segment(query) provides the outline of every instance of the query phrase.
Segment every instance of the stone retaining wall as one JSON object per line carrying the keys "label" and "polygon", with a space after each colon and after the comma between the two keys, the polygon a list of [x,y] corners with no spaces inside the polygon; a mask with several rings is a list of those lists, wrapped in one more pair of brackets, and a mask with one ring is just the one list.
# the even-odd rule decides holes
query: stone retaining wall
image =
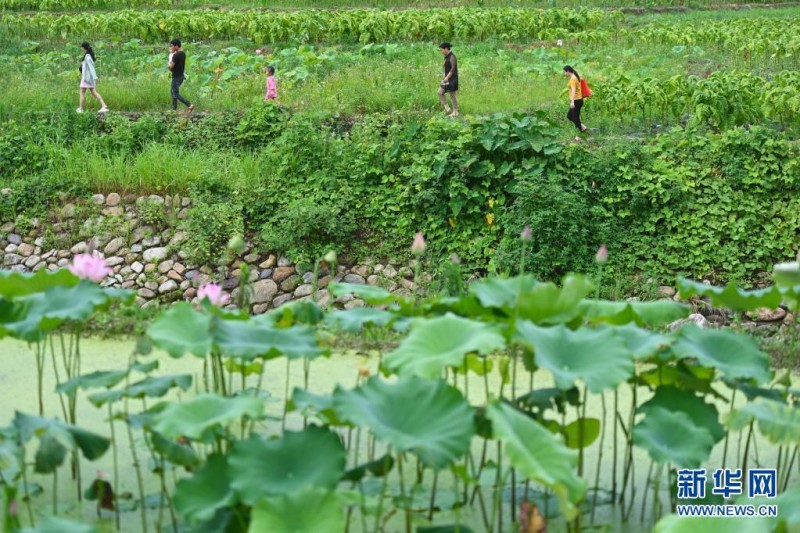
{"label": "stone retaining wall", "polygon": [[[313,290],[313,272],[301,271],[286,258],[259,251],[247,242],[243,251],[225,267],[189,264],[183,247],[189,237],[180,227],[191,205],[191,198],[176,196],[122,197],[114,192],[106,196],[97,194],[87,203],[66,203],[48,227],[36,220],[26,221],[24,228],[13,222],[5,222],[0,229],[0,246],[4,251],[3,268],[24,272],[34,272],[44,268],[54,270],[68,266],[74,255],[84,253],[93,248],[104,255],[107,264],[114,271],[101,284],[136,291],[136,302],[143,307],[181,300],[193,301],[200,286],[213,281],[219,283],[228,294],[236,297],[243,264],[248,264],[252,293],[253,312],[260,313],[292,300],[311,299]],[[410,295],[413,287],[413,270],[407,266],[367,262],[348,267],[339,264],[334,276],[324,264],[319,273],[317,300],[324,306],[332,300],[327,287],[331,280],[360,284],[379,285],[397,294]],[[162,209],[168,228],[159,230],[142,220],[144,212],[158,212]],[[348,309],[364,305],[363,301],[346,296],[335,299],[334,305]]]}

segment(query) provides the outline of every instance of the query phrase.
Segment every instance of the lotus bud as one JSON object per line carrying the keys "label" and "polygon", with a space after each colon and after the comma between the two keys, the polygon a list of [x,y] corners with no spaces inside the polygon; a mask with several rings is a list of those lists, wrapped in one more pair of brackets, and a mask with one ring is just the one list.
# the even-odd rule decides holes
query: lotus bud
{"label": "lotus bud", "polygon": [[329,250],[322,259],[329,264],[335,264],[337,261],[337,255],[335,251],[334,250]]}
{"label": "lotus bud", "polygon": [[414,255],[419,256],[424,255],[426,248],[426,244],[422,232],[417,232],[417,233],[411,247],[411,251]]}
{"label": "lotus bud", "polygon": [[108,476],[106,471],[102,469],[98,469],[96,473],[96,477],[101,480],[105,480],[109,477]]}
{"label": "lotus bud", "polygon": [[450,255],[449,258],[452,263],[456,265],[460,265],[461,264],[461,260],[459,256],[456,254],[454,253]]}
{"label": "lotus bud", "polygon": [[223,292],[221,286],[215,283],[209,283],[199,288],[197,295],[200,300],[207,298],[211,304],[218,306],[225,305],[229,299],[229,295]]}
{"label": "lotus bud", "polygon": [[101,282],[106,276],[112,272],[110,268],[106,266],[105,260],[100,256],[92,254],[79,254],[74,257],[72,264],[68,267],[71,273],[80,278],[90,280],[97,283]]}
{"label": "lotus bud", "polygon": [[521,239],[524,241],[530,241],[532,238],[532,230],[530,225],[525,225],[521,233]]}
{"label": "lotus bud", "polygon": [[559,39],[556,41],[556,45],[559,47],[562,47],[563,45],[563,40]]}
{"label": "lotus bud", "polygon": [[608,253],[606,245],[601,245],[597,252],[595,256],[595,261],[600,264],[606,263],[608,258]]}
{"label": "lotus bud", "polygon": [[255,51],[256,55],[260,55],[262,54],[262,50],[260,49],[256,49]]}
{"label": "lotus bud", "polygon": [[12,499],[9,504],[8,507],[8,515],[11,517],[16,517],[18,514],[18,503],[16,499]]}
{"label": "lotus bud", "polygon": [[243,251],[245,247],[245,240],[238,234],[231,237],[228,243],[228,249],[236,253],[239,253]]}

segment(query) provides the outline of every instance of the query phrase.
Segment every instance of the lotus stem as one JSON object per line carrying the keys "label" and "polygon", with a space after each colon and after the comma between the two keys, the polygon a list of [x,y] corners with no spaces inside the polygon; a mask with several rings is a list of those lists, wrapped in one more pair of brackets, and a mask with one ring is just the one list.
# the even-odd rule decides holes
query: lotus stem
{"label": "lotus stem", "polygon": [[617,487],[617,468],[618,446],[618,430],[617,417],[619,417],[618,400],[618,389],[614,388],[614,407],[615,415],[612,419],[613,425],[613,447],[612,470],[612,501],[616,501]]}
{"label": "lotus stem", "polygon": [[[133,463],[136,473],[138,490],[140,499],[140,511],[142,522],[142,529],[144,533],[148,531],[145,505],[144,484],[142,476],[141,469],[129,417],[129,398],[124,398],[124,411],[126,422],[127,432]],[[126,386],[129,386],[130,377],[126,379]]]}
{"label": "lotus stem", "polygon": [[[378,505],[375,518],[375,524],[374,531],[377,533],[383,531],[383,524],[381,520],[383,512],[383,504],[387,488],[388,482],[388,473],[385,473],[382,480],[381,489],[379,496]],[[391,447],[388,447],[387,453],[391,453]]]}
{"label": "lotus stem", "polygon": [[39,415],[44,417],[43,392],[44,358],[42,354],[41,341],[36,343],[36,350],[35,355],[37,375],[37,389],[38,397]]}
{"label": "lotus stem", "polygon": [[603,453],[606,428],[607,410],[605,395],[601,393],[602,417],[601,431],[595,477],[595,488],[592,501],[592,508],[590,521],[594,522],[597,500],[599,489],[599,484]]}
{"label": "lotus stem", "polygon": [[[52,334],[49,338],[50,342],[50,350],[53,369],[56,380],[57,385],[60,385],[60,380],[54,345],[53,337]],[[61,407],[64,420],[68,420],[67,410],[64,401],[63,396],[60,392],[58,395]]]}
{"label": "lotus stem", "polygon": [[[640,522],[644,523],[644,516],[646,508],[647,494],[647,490],[651,485],[651,478],[655,462],[651,459],[646,479],[645,493],[642,499],[642,504],[640,512]],[[654,492],[653,496],[655,500],[656,495]]]}
{"label": "lotus stem", "polygon": [[404,468],[403,459],[403,453],[398,452],[397,459],[399,478],[400,492],[403,508],[405,520],[405,529],[406,533],[411,533],[411,520],[409,504],[406,494],[403,466]]}
{"label": "lotus stem", "polygon": [[753,429],[754,421],[751,421],[749,425],[747,437],[745,443],[744,455],[742,459],[742,466],[741,468],[743,473],[747,471],[747,465],[748,461],[749,451]]}
{"label": "lotus stem", "polygon": [[[437,486],[438,478],[438,471],[434,471],[433,478],[432,486],[430,495],[428,516],[428,520],[432,522],[435,503],[436,490]],[[456,498],[455,502],[458,496],[458,492],[456,489]]]}
{"label": "lotus stem", "polygon": [[[727,457],[728,447],[729,443],[730,431],[726,430],[724,446],[723,450],[722,469],[726,469]],[[730,404],[732,411],[734,407],[737,390],[734,388],[732,394]]]}
{"label": "lotus stem", "polygon": [[117,530],[120,530],[120,514],[118,502],[119,490],[119,479],[118,454],[115,431],[111,402],[110,401],[107,405],[109,420],[113,464],[114,480],[114,497],[115,525]]}
{"label": "lotus stem", "polygon": [[285,432],[287,414],[288,412],[289,393],[290,373],[290,367],[291,361],[287,356],[286,365],[285,383],[284,396],[284,408],[281,427],[282,432]]}
{"label": "lotus stem", "polygon": [[29,491],[29,486],[27,476],[27,464],[25,458],[25,449],[24,445],[20,440],[18,442],[21,452],[21,464],[22,468],[21,474],[23,479],[25,500],[31,527],[35,527],[34,515],[32,509],[30,492]]}
{"label": "lotus stem", "polygon": [[782,491],[786,491],[788,486],[789,479],[791,475],[791,470],[794,464],[794,462],[798,454],[798,446],[795,446],[794,450],[792,454],[789,462],[785,470],[785,473],[783,477],[783,486]]}
{"label": "lotus stem", "polygon": [[58,515],[57,505],[58,501],[58,467],[56,467],[53,472],[53,496],[52,500],[53,510],[53,515],[56,516]]}

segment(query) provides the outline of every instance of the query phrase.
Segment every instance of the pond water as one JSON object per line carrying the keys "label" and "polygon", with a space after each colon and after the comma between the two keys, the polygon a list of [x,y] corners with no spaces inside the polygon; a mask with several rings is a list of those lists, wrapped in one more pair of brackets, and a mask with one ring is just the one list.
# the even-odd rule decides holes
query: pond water
{"label": "pond water", "polygon": [[[596,511],[583,514],[582,525],[612,531],[643,531],[651,529],[654,520],[653,489],[646,481],[659,478],[658,499],[663,509],[669,509],[669,482],[665,468],[658,475],[645,451],[635,448],[631,480],[625,505],[611,505],[610,496],[615,477],[618,490],[622,485],[622,452],[625,443],[620,434],[616,477],[613,473],[614,440],[610,429],[585,450],[584,478],[588,481],[590,502],[595,500],[593,489],[599,462],[599,487]],[[5,339],[0,344],[0,427],[11,423],[16,409],[31,415],[38,412],[35,359],[27,344]],[[315,393],[330,393],[338,383],[348,389],[355,386],[360,372],[376,373],[380,358],[346,353],[314,360],[310,366],[308,390]],[[81,344],[83,373],[124,368],[135,346],[134,340],[84,339]],[[114,531],[114,514],[104,511],[98,519],[94,502],[78,502],[68,466],[63,466],[59,477],[58,512],[62,515],[95,523],[100,531]],[[472,500],[474,504],[457,512],[442,511],[434,514],[434,522],[440,524],[459,522],[477,531],[485,531],[481,500],[490,515],[496,471],[491,465],[480,475],[483,488]],[[267,412],[277,418],[265,421],[259,431],[279,434],[285,397],[287,369],[286,359],[266,362],[263,387],[270,395]],[[557,517],[555,498],[544,494],[537,486],[518,483],[514,494],[509,484],[502,495],[504,506],[502,531],[514,531],[512,501],[517,505],[526,495],[553,516],[547,531],[566,530],[565,523]],[[146,360],[159,359],[160,365],[155,375],[182,373],[194,375],[193,388],[182,396],[191,395],[202,382],[203,361],[190,355],[178,360],[154,351]],[[77,420],[81,427],[108,436],[107,410],[94,408],[83,393],[79,398]],[[123,442],[119,447],[120,495],[137,495],[137,484],[129,446]],[[778,448],[757,437],[751,449],[748,467],[775,468]],[[604,396],[590,395],[585,416],[607,420],[609,429],[614,412],[614,393],[608,393]],[[63,418],[48,357],[44,388],[44,416]],[[39,517],[52,513],[52,476],[40,479],[34,476],[28,482],[41,484],[43,491],[33,498],[34,513]],[[485,400],[485,378],[470,373],[466,388],[462,377],[457,378],[460,388],[468,391],[468,400],[474,405],[482,405]],[[81,461],[81,470],[84,483],[94,478],[98,470],[113,473],[112,454],[108,453],[96,462]],[[436,501],[445,509],[453,499],[453,476],[445,471],[437,480]],[[740,467],[742,440],[739,431],[730,434],[727,467]],[[626,426],[632,397],[631,387],[619,387],[616,400]],[[304,384],[303,362],[296,361],[289,366],[289,390]],[[122,513],[122,531],[142,531],[139,511]],[[488,376],[490,394],[498,394],[502,386],[505,394],[510,397],[511,383],[503,385],[496,369]],[[484,451],[483,440],[476,437],[473,442],[473,454],[476,459],[486,452],[488,458],[496,457],[497,451],[494,442]],[[718,443],[705,467],[711,470],[722,466],[723,443]],[[539,370],[534,376],[534,388],[554,386],[548,373]],[[159,477],[145,472],[146,494],[158,494]],[[427,509],[431,475],[423,480],[418,506]],[[517,396],[529,390],[529,374],[520,372],[516,388]],[[387,522],[386,532],[404,530],[401,512]],[[287,429],[302,429],[304,419],[294,412],[286,420]],[[800,464],[793,471],[789,487],[800,486]],[[639,405],[650,395],[646,389],[640,387],[636,392]],[[141,459],[150,456],[140,439],[136,444]],[[367,460],[368,446],[365,442],[358,450],[359,460]],[[360,519],[352,519],[350,531],[363,531]],[[731,408],[721,401],[716,405],[723,417]],[[566,422],[576,419],[575,408],[569,407]],[[157,520],[156,509],[148,511],[148,522]],[[117,425],[118,441],[122,441],[123,425]],[[623,506],[628,508],[629,519],[622,521]],[[247,386],[254,386],[257,379],[249,377]],[[166,399],[180,399],[181,394],[173,393]],[[413,477],[412,464],[407,466],[409,477]],[[366,488],[378,492],[377,480],[375,485]],[[398,489],[393,482],[389,493]],[[21,507],[20,516],[28,516]],[[350,455],[347,467],[355,457]]]}

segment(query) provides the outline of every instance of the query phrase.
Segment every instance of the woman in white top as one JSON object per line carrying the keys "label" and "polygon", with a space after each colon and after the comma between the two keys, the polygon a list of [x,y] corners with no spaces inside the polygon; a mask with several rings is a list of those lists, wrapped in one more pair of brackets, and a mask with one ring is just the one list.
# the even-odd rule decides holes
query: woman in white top
{"label": "woman in white top", "polygon": [[103,99],[96,89],[97,78],[94,65],[95,55],[89,43],[85,42],[80,45],[84,53],[82,63],[80,67],[81,74],[79,107],[77,109],[77,113],[82,113],[84,108],[85,100],[85,94],[88,89],[95,98],[100,102],[101,106],[100,112],[105,112],[109,110]]}

